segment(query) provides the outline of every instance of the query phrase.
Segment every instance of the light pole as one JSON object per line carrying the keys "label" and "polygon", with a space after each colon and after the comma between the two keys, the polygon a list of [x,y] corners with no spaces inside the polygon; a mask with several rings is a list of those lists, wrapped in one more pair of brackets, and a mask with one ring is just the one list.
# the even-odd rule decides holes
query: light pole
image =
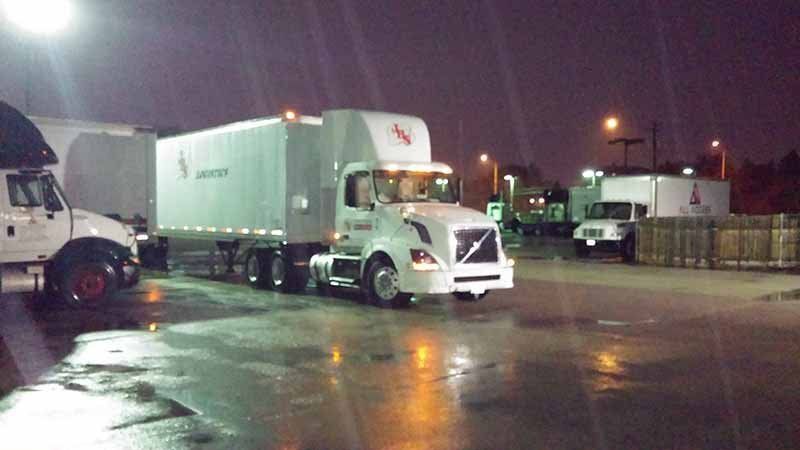
{"label": "light pole", "polygon": [[504,180],[509,182],[510,186],[510,195],[509,200],[510,210],[513,211],[514,209],[513,203],[514,199],[515,178],[513,175],[507,174],[504,176]]}
{"label": "light pole", "polygon": [[726,152],[727,154],[726,147],[722,146],[722,142],[718,139],[712,141],[711,145],[713,149],[720,149],[721,153],[721,179],[725,181],[726,175]]}
{"label": "light pole", "polygon": [[[657,144],[658,122],[654,120],[650,129],[652,136],[652,168],[653,172],[657,172]],[[610,116],[604,120],[604,127],[611,132],[615,131],[618,127],[620,122],[618,118],[614,116]],[[625,166],[627,169],[627,156],[626,158]],[[644,138],[638,143],[644,142]]]}
{"label": "light pole", "polygon": [[[496,159],[492,158],[493,168],[493,195],[497,195],[498,191],[498,164]],[[490,159],[488,154],[484,153],[480,155],[480,159],[481,163],[487,163]]]}
{"label": "light pole", "polygon": [[[8,19],[27,32],[38,35],[44,35],[53,34],[64,29],[73,17],[73,7],[70,0],[2,0],[2,6]],[[33,58],[33,44],[28,42],[26,46],[25,79],[25,112],[31,115],[31,85]]]}

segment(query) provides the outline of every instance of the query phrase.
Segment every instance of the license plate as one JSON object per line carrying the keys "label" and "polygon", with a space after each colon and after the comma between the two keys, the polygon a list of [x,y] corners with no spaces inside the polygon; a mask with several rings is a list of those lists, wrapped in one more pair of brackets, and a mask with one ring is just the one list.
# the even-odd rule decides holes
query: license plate
{"label": "license plate", "polygon": [[596,240],[592,239],[590,239],[586,241],[586,245],[589,246],[595,246],[596,244]]}

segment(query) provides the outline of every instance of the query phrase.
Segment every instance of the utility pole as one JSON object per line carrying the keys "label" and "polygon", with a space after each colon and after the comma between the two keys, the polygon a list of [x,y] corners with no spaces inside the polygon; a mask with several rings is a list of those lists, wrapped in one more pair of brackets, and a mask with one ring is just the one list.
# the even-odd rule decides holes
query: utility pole
{"label": "utility pole", "polygon": [[657,121],[653,121],[652,126],[652,169],[653,173],[657,173],[657,139],[658,125]]}

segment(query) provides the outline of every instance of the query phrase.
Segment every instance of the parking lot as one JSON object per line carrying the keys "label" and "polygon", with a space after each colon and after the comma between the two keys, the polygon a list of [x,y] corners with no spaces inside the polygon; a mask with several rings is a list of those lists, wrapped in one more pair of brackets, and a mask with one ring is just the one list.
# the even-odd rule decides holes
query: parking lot
{"label": "parking lot", "polygon": [[800,364],[800,303],[796,299],[800,278],[776,273],[701,271],[624,265],[612,256],[574,259],[569,241],[508,235],[503,238],[517,261],[514,290],[493,292],[481,302],[459,302],[448,296],[422,296],[408,309],[386,310],[360,304],[355,296],[288,295],[251,289],[236,275],[207,276],[209,259],[201,253],[175,255],[171,274],[150,273],[134,291],[121,294],[114,302],[94,312],[30,307],[19,297],[6,298],[0,306],[0,361],[4,375],[0,383],[0,432],[9,448],[777,448],[796,448],[800,443],[800,381],[796,378]]}

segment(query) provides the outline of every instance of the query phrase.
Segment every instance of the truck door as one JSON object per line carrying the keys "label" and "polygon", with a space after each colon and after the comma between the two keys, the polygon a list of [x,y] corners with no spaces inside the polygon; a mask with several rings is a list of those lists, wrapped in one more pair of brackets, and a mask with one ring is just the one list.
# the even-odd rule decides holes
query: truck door
{"label": "truck door", "polygon": [[2,262],[24,262],[48,259],[70,239],[71,227],[70,213],[59,193],[52,174],[40,172],[20,172],[7,174],[3,180],[7,193],[2,202],[7,213],[4,215],[2,232],[3,250]]}
{"label": "truck door", "polygon": [[351,173],[345,176],[343,197],[340,201],[344,206],[336,216],[336,230],[340,235],[340,239],[337,245],[340,249],[350,252],[359,252],[374,233],[374,203],[371,191],[371,177],[369,172],[361,171]]}

